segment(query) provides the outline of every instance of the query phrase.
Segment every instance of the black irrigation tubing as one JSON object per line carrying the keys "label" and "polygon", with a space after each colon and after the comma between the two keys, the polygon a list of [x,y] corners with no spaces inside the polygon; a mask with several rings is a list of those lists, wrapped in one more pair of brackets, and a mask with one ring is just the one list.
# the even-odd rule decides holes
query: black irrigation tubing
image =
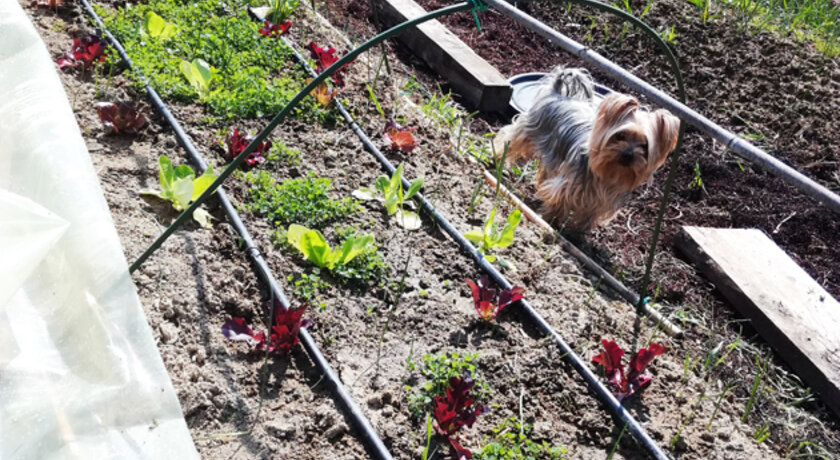
{"label": "black irrigation tubing", "polygon": [[[518,302],[526,315],[544,334],[552,337],[564,356],[583,378],[585,382],[612,415],[619,421],[621,426],[626,426],[634,437],[654,459],[669,459],[636,419],[629,413],[584,362],[565,341],[525,299]],[[494,282],[504,289],[510,289],[514,286],[460,233],[425,198],[422,193],[417,193],[414,198],[425,212],[478,264],[480,268],[493,278]],[[384,170],[392,175],[396,169],[393,165],[372,142],[353,117],[338,100],[334,99],[337,110],[360,140],[366,150],[376,158]],[[300,63],[312,76],[318,75],[308,64],[304,58],[286,41]],[[402,184],[405,189],[410,188],[410,182],[403,177]]]}
{"label": "black irrigation tubing", "polygon": [[[346,412],[352,423],[361,435],[362,441],[371,456],[376,459],[391,460],[392,456],[368,420],[347,390],[318,347],[314,339],[306,329],[300,329],[299,338],[306,351],[337,397],[340,407]],[[277,282],[270,268],[245,227],[239,215],[221,187],[217,191],[217,196],[232,226],[242,239],[244,250],[250,257],[257,273],[268,286],[273,297],[279,301],[284,309],[290,309],[290,302]],[[167,108],[155,90],[148,83],[145,77],[141,75],[147,93],[153,105],[173,129],[178,142],[188,155],[192,163],[203,172],[208,167],[178,122]],[[122,45],[106,28],[87,0],[81,0],[84,7],[128,67],[137,71]],[[269,321],[273,321],[274,305],[272,301]]]}

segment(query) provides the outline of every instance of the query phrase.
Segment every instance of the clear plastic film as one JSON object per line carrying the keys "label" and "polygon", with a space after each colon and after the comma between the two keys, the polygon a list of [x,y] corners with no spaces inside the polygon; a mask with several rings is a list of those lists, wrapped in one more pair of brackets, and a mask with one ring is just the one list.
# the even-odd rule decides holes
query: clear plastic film
{"label": "clear plastic film", "polygon": [[186,459],[198,457],[177,400],[131,280],[117,234],[80,132],[50,55],[16,0],[0,0],[0,459],[98,459],[161,458]]}

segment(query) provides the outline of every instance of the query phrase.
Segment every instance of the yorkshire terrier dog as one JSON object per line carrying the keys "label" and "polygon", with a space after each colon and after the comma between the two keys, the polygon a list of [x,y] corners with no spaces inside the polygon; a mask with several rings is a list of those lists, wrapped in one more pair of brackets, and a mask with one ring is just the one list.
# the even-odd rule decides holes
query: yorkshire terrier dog
{"label": "yorkshire terrier dog", "polygon": [[538,196],[543,203],[545,217],[577,230],[586,231],[609,220],[619,209],[630,192],[650,177],[663,163],[677,141],[680,120],[665,110],[647,111],[640,107],[636,98],[614,92],[600,100],[596,98],[592,78],[586,70],[557,67],[542,80],[533,106],[500,131],[494,140],[495,155],[514,163],[539,158],[539,167],[534,180]]}

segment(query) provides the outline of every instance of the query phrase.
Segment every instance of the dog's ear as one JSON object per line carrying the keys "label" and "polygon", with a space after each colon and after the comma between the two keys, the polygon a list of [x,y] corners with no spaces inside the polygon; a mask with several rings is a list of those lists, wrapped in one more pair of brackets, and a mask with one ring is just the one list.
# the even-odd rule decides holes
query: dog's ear
{"label": "dog's ear", "polygon": [[601,149],[609,134],[625,119],[638,109],[639,103],[634,97],[618,93],[612,93],[603,99],[599,106],[593,128],[591,146],[597,150]]}
{"label": "dog's ear", "polygon": [[651,157],[649,160],[652,165],[654,170],[659,168],[664,162],[670,152],[675,148],[678,138],[680,124],[680,120],[665,109],[660,109],[650,114],[650,122],[652,130],[652,138],[649,146]]}

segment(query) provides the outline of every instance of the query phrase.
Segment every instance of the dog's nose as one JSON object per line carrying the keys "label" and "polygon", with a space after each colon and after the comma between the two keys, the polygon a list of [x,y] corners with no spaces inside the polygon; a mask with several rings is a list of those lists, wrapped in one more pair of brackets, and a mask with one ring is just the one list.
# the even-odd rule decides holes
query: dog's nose
{"label": "dog's nose", "polygon": [[618,160],[621,165],[626,166],[630,165],[634,159],[634,155],[632,150],[628,149],[620,152]]}

